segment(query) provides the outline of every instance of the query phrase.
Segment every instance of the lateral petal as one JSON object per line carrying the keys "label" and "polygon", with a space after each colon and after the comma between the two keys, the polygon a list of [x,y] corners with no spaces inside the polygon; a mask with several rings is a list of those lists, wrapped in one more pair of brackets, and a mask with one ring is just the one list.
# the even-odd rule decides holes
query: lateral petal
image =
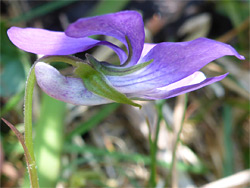
{"label": "lateral petal", "polygon": [[95,46],[100,45],[105,45],[111,48],[116,52],[119,57],[121,61],[125,61],[127,56],[123,50],[116,46],[106,41],[100,41],[92,39],[87,37],[83,38],[74,38],[66,36],[64,32],[49,31],[49,30],[34,28],[27,28],[11,27],[7,32],[10,40],[19,48],[25,51],[37,54],[48,55],[69,55],[85,51]]}

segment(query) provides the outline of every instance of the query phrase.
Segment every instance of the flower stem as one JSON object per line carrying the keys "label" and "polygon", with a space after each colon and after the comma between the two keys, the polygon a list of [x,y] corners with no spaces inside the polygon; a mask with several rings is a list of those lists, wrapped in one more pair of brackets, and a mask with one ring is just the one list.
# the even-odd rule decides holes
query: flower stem
{"label": "flower stem", "polygon": [[27,163],[31,186],[33,188],[38,188],[39,186],[38,177],[36,167],[37,169],[34,153],[33,145],[32,128],[32,107],[33,91],[36,80],[35,73],[35,64],[40,61],[42,61],[46,63],[57,62],[64,62],[72,65],[76,65],[76,62],[81,60],[75,57],[69,56],[44,56],[36,61],[31,68],[27,79],[25,91],[24,110],[24,118],[25,132],[24,139],[25,145],[28,151],[27,158]]}
{"label": "flower stem", "polygon": [[30,72],[27,79],[25,91],[24,114],[25,136],[24,134],[24,136],[25,144],[28,150],[28,152],[30,156],[28,166],[30,179],[31,187],[35,187],[35,188],[39,187],[37,172],[36,168],[36,164],[33,147],[32,127],[32,105],[33,93],[34,85],[36,81],[35,73],[34,69],[34,65],[33,65],[30,70]]}
{"label": "flower stem", "polygon": [[49,56],[44,56],[36,61],[37,62],[42,62],[50,64],[50,63],[55,62],[63,62],[69,64],[73,66],[77,66],[77,62],[82,62],[83,64],[83,60],[80,59],[76,57],[72,56],[64,55],[66,56],[51,56],[47,55]]}

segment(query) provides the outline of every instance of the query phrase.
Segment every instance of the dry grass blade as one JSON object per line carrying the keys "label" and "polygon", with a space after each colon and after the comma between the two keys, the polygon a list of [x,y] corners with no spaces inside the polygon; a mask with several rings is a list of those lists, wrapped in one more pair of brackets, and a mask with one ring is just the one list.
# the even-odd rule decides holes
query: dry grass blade
{"label": "dry grass blade", "polygon": [[172,166],[171,171],[172,179],[171,177],[172,187],[174,188],[178,187],[178,179],[176,169],[176,154],[178,146],[180,134],[182,129],[183,119],[183,118],[185,114],[185,105],[186,97],[185,95],[181,95],[177,97],[177,103],[174,110],[174,128],[173,126],[174,134],[174,142],[172,160]]}
{"label": "dry grass blade", "polygon": [[233,175],[223,178],[205,185],[200,188],[212,188],[216,187],[225,188],[230,188],[234,187],[235,188],[248,187],[250,184],[250,171],[249,169],[237,173]]}
{"label": "dry grass blade", "polygon": [[218,41],[223,42],[227,42],[231,40],[239,33],[247,29],[248,27],[249,29],[249,18],[248,18],[236,28],[233,29],[229,31],[225,34],[218,38],[217,39]]}

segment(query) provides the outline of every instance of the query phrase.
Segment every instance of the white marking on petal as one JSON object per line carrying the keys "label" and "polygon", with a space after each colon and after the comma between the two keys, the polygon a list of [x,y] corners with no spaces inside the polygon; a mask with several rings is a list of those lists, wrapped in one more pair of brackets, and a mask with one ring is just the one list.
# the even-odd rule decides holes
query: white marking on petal
{"label": "white marking on petal", "polygon": [[181,80],[171,84],[164,87],[158,88],[158,90],[164,90],[168,91],[178,88],[191,85],[200,83],[206,79],[206,77],[202,72],[198,71],[189,76]]}
{"label": "white marking on petal", "polygon": [[108,103],[113,102],[109,100],[94,94],[86,89],[81,79],[79,78],[66,77],[62,75],[61,75],[59,71],[53,67],[47,64],[42,62],[38,62],[35,66],[35,71],[37,82],[41,89],[50,96],[59,100],[69,103],[77,105],[96,105]]}

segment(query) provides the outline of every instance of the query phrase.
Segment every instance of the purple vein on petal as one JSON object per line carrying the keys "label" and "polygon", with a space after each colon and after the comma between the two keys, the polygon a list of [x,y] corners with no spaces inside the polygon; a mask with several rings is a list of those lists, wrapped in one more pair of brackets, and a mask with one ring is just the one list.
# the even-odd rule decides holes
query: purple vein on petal
{"label": "purple vein on petal", "polygon": [[99,16],[87,18],[83,18],[78,20],[69,26],[65,32],[68,36],[77,38],[86,37],[92,35],[106,35],[111,36],[119,40],[125,44],[128,49],[128,46],[125,37],[126,36],[128,37],[131,43],[133,52],[132,56],[131,61],[128,66],[135,65],[140,58],[143,47],[145,35],[144,30],[144,26],[143,21],[141,16],[138,12],[134,11],[124,11],[115,13]]}
{"label": "purple vein on petal", "polygon": [[[173,87],[173,88],[167,86],[163,88],[158,88],[153,90],[141,92],[142,93],[135,93],[128,96],[131,97],[137,97],[152,100],[165,99],[173,97],[189,92],[199,89],[203,87],[219,81],[225,78],[228,74],[227,72],[226,74],[215,77],[207,78],[202,80],[200,83],[190,84],[185,85],[185,83],[181,83],[184,85],[179,84],[177,87]],[[179,81],[180,83],[183,81]]]}
{"label": "purple vein on petal", "polygon": [[130,91],[128,93],[143,91],[166,86],[170,84],[178,81],[190,75],[199,70],[207,64],[212,61],[219,58],[227,55],[231,56],[235,56],[240,59],[244,59],[244,57],[240,55],[229,45],[223,43],[208,39],[204,38],[200,38],[193,41],[187,42],[173,43],[167,42],[161,43],[157,45],[150,50],[147,55],[143,57],[140,61],[143,62],[153,59],[154,60],[151,64],[139,71],[130,75],[117,78],[110,76],[107,78],[114,84],[112,85],[122,92]]}
{"label": "purple vein on petal", "polygon": [[58,70],[51,66],[42,62],[38,62],[35,66],[35,71],[37,82],[41,89],[50,96],[59,100],[69,103],[77,105],[95,105],[104,104],[113,102],[109,100],[98,96],[89,91],[85,88],[83,83],[81,79],[79,78],[66,77],[60,74]]}

